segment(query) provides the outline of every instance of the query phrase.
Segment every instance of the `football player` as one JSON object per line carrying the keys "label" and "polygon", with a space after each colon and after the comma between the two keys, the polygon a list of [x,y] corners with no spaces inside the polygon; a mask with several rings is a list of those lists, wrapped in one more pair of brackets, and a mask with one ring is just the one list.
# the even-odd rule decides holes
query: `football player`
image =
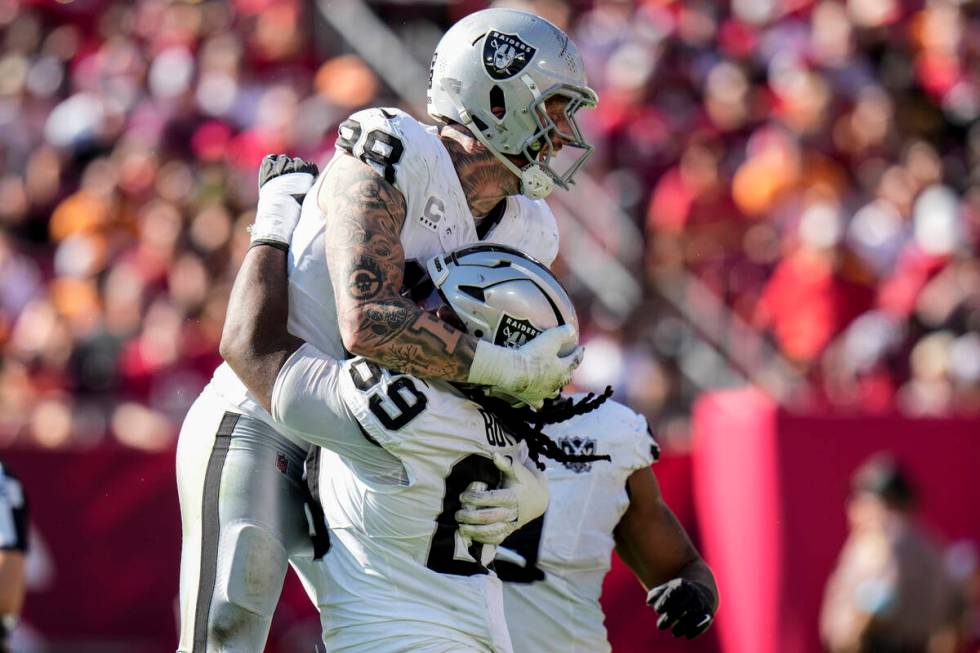
{"label": "football player", "polygon": [[[229,306],[223,345],[226,359],[270,413],[286,427],[300,433],[318,433],[322,424],[344,410],[361,431],[362,448],[355,457],[347,454],[350,444],[329,447],[342,455],[322,454],[318,489],[330,531],[331,549],[317,566],[317,596],[327,649],[370,653],[489,651],[511,651],[499,580],[488,568],[494,548],[472,544],[457,529],[457,513],[463,508],[460,494],[474,480],[486,486],[464,495],[479,505],[507,479],[532,475],[524,466],[527,453],[537,462],[543,453],[569,464],[587,465],[609,456],[568,453],[519,419],[507,403],[474,390],[389,371],[361,357],[340,362],[288,333],[285,254],[266,246],[250,251],[239,273]],[[490,342],[517,331],[532,340],[551,327],[566,324],[578,328],[573,306],[562,288],[546,268],[516,251],[502,246],[477,245],[431,259],[427,272],[443,301],[439,309],[445,319],[456,319],[459,328]],[[497,520],[523,525],[545,509],[543,502],[530,512],[525,504]],[[588,398],[569,409],[590,409],[594,403]]]}
{"label": "football player", "polygon": [[15,623],[22,607],[25,591],[25,555],[27,551],[28,528],[27,523],[27,507],[23,489],[19,481],[0,464],[0,653],[7,652],[7,635]]}
{"label": "football player", "polygon": [[[645,418],[615,401],[607,401],[592,412],[549,427],[544,431],[567,452],[610,455],[612,463],[546,462],[550,498],[547,512],[510,536],[498,549],[496,570],[503,581],[507,621],[516,653],[534,653],[547,650],[588,653],[610,652],[599,599],[613,547],[649,591],[646,600],[658,615],[657,627],[691,639],[705,631],[711,623],[718,601],[714,576],[665,502],[650,466],[660,453],[649,432]],[[465,510],[480,510],[464,496],[463,503]]]}
{"label": "football player", "polygon": [[[535,405],[561,388],[582,356],[580,350],[568,348],[575,336],[566,329],[543,335],[514,350],[461,332],[400,296],[399,289],[421,268],[414,262],[480,239],[495,242],[505,238],[547,263],[557,254],[557,232],[552,214],[541,200],[554,187],[567,187],[591,151],[577,126],[576,111],[596,104],[576,48],[562,31],[534,14],[493,8],[464,18],[445,34],[434,55],[428,97],[429,113],[440,125],[427,126],[395,108],[358,111],[341,125],[336,153],[304,201],[298,230],[269,219],[257,220],[252,242],[290,243],[289,329],[331,357],[344,358],[348,352],[422,377],[497,387]],[[301,475],[309,444],[280,428],[227,365],[222,365],[185,418],[178,445],[177,461],[183,532],[180,603],[180,651],[235,650],[259,650],[263,645],[289,560],[300,571],[323,546],[310,545],[303,504],[312,501]],[[257,216],[288,216],[293,209],[289,195],[302,196],[309,184],[295,176],[285,177],[260,193]],[[321,438],[340,425],[324,423]]]}

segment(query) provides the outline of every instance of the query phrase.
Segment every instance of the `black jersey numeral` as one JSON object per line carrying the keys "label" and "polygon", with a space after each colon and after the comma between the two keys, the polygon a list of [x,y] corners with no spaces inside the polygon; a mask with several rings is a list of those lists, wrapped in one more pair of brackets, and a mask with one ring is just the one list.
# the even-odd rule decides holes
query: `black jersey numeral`
{"label": "black jersey numeral", "polygon": [[[384,399],[377,393],[371,396],[369,400],[369,407],[372,412],[388,430],[399,430],[421,414],[425,410],[427,403],[427,397],[416,388],[412,380],[407,377],[398,377],[387,387],[387,397],[398,412],[391,411],[386,406]],[[407,392],[412,399],[407,399],[403,391]]]}
{"label": "black jersey numeral", "polygon": [[[404,150],[401,140],[391,134],[375,129],[368,133],[361,158],[363,161],[371,160],[383,166],[385,180],[392,185],[395,181],[395,166],[400,160]],[[380,143],[387,147],[379,147]]]}
{"label": "black jersey numeral", "polygon": [[545,574],[537,565],[539,557],[545,516],[543,515],[528,523],[508,537],[500,546],[511,550],[519,554],[525,559],[526,563],[523,567],[508,561],[498,560],[493,564],[498,576],[503,582],[526,583],[531,583],[545,579]]}
{"label": "black jersey numeral", "polygon": [[359,140],[362,132],[361,124],[353,119],[349,119],[342,122],[338,129],[338,138],[335,144],[353,156],[353,151],[356,144]]}
{"label": "black jersey numeral", "polygon": [[369,132],[363,146],[357,147],[363,131],[361,124],[357,120],[349,119],[340,124],[338,132],[337,146],[366,163],[373,162],[382,166],[385,180],[392,185],[395,181],[396,173],[394,166],[398,164],[404,152],[404,146],[401,140],[395,136],[379,129],[374,129]]}
{"label": "black jersey numeral", "polygon": [[[411,378],[403,376],[397,378],[389,384],[385,393],[378,390],[373,392],[368,399],[369,408],[386,429],[399,430],[416,418],[427,408],[427,396],[417,389]],[[381,368],[376,363],[360,358],[351,363],[349,370],[354,386],[362,392],[370,392],[379,384],[382,374]]]}
{"label": "black jersey numeral", "polygon": [[472,454],[455,463],[445,481],[445,491],[442,510],[436,520],[437,526],[431,542],[426,564],[427,568],[440,573],[464,576],[469,576],[488,573],[488,569],[482,564],[483,544],[474,543],[468,549],[468,553],[476,562],[455,558],[457,524],[455,514],[461,507],[460,495],[472,481],[480,481],[487,484],[489,489],[498,489],[502,482],[501,473],[490,458],[477,454]]}

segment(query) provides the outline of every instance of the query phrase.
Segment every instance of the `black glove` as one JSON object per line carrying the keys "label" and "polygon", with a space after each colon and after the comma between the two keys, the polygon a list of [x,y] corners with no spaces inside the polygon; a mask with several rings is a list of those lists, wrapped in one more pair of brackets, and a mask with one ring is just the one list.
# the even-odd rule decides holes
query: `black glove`
{"label": "black glove", "polygon": [[306,162],[299,158],[292,158],[285,155],[267,155],[262,160],[259,171],[259,197],[254,222],[249,229],[251,236],[251,246],[269,245],[287,252],[291,236],[299,221],[303,199],[313,186],[318,173],[317,165]]}
{"label": "black glove", "polygon": [[709,588],[698,582],[680,578],[676,578],[650,590],[647,596],[647,603],[660,616],[657,622],[658,630],[671,629],[674,636],[692,639],[704,632],[712,624],[714,598]]}
{"label": "black glove", "polygon": [[260,188],[273,178],[292,173],[305,173],[317,177],[319,173],[318,166],[314,163],[308,162],[298,157],[290,157],[285,154],[267,154],[261,162],[259,172],[259,184]]}

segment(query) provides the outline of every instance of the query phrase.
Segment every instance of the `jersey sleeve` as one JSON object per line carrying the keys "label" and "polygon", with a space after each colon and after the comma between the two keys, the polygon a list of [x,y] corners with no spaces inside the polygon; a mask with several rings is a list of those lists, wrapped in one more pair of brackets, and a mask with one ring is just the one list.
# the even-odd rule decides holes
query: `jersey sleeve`
{"label": "jersey sleeve", "polygon": [[363,438],[341,396],[341,378],[345,371],[344,362],[328,356],[309,343],[305,343],[287,359],[276,378],[271,399],[272,417],[279,423],[313,444],[333,450],[344,451],[346,445],[363,443]]}
{"label": "jersey sleeve", "polygon": [[401,192],[407,200],[412,189],[426,188],[429,168],[424,149],[419,144],[425,142],[426,136],[423,127],[407,114],[397,109],[373,108],[354,113],[338,127],[337,149],[357,158],[374,169],[377,173]]}
{"label": "jersey sleeve", "polygon": [[559,236],[556,219],[548,204],[542,200],[532,200],[523,196],[514,196],[508,199],[508,206],[500,223],[486,236],[485,241],[510,246],[531,256],[550,268],[557,255],[559,246]]}
{"label": "jersey sleeve", "polygon": [[11,475],[0,464],[0,550],[26,552],[28,547],[27,504],[22,487],[18,479]]}
{"label": "jersey sleeve", "polygon": [[607,416],[603,421],[609,420],[609,424],[604,424],[604,428],[615,428],[616,443],[613,458],[615,463],[631,473],[636,470],[650,467],[659,457],[659,447],[653,437],[645,417],[622,404],[611,400],[599,410]]}
{"label": "jersey sleeve", "polygon": [[633,453],[634,470],[648,467],[659,460],[660,456],[660,448],[645,417],[635,413],[636,421],[636,428],[632,431],[633,437],[633,445],[632,449]]}
{"label": "jersey sleeve", "polygon": [[[363,358],[356,358],[345,362],[345,372],[342,379],[343,398],[349,410],[365,433],[377,444],[389,450],[396,450],[402,439],[415,437],[431,427],[428,408],[434,403],[427,382],[408,375],[397,374]],[[444,413],[438,417],[449,427],[454,421],[453,413]]]}

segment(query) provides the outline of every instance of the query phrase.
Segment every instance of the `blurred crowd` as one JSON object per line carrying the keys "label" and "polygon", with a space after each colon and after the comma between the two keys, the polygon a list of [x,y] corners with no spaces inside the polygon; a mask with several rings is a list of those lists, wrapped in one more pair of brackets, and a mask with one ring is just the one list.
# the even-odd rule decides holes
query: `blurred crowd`
{"label": "blurred crowd", "polygon": [[[553,0],[522,3],[568,30],[579,45],[602,102],[583,122],[598,151],[587,167],[644,233],[644,262],[635,271],[646,293],[634,319],[614,325],[583,303],[584,334],[603,355],[601,374],[584,369],[579,381],[611,380],[626,399],[663,425],[665,417],[685,415],[696,388],[683,372],[685,351],[659,327],[678,317],[660,310],[655,280],[689,272],[767,340],[805,383],[798,400],[811,408],[916,415],[977,415],[980,403],[980,6],[949,0],[730,0],[566,3]],[[89,446],[107,439],[146,449],[170,447],[183,414],[214,369],[228,290],[246,246],[258,163],[266,152],[283,151],[320,160],[332,149],[336,125],[357,108],[401,102],[320,16],[314,3],[297,0],[0,1],[0,443]],[[373,10],[418,53],[431,52],[442,28],[485,3],[421,4],[372,2]]]}
{"label": "blurred crowd", "polygon": [[[980,413],[980,271],[977,247],[980,225],[980,7],[975,3],[934,0],[901,3],[895,0],[733,0],[729,3],[598,3],[572,22],[602,101],[592,128],[599,136],[598,162],[594,167],[638,221],[646,237],[646,279],[676,278],[678,269],[689,272],[775,347],[776,353],[804,383],[789,403],[819,410],[936,416]],[[634,391],[657,411],[669,411],[680,387],[670,337],[658,353],[656,337],[648,337],[658,367],[668,372],[665,392],[651,398],[647,380]],[[657,378],[656,374],[623,375],[630,395],[629,378]]]}

